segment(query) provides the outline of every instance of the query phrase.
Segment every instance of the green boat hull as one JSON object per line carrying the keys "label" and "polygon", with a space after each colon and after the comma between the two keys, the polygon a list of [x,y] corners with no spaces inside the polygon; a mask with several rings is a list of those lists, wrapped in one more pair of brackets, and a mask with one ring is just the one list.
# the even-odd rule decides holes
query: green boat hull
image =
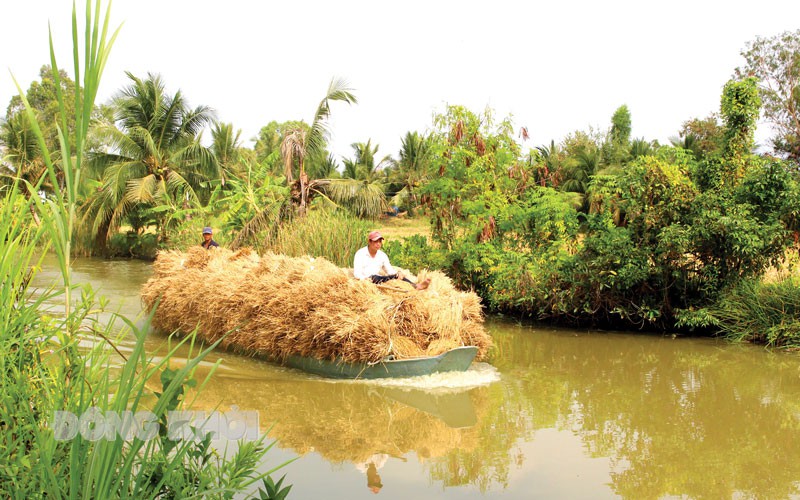
{"label": "green boat hull", "polygon": [[375,364],[359,363],[349,363],[297,356],[288,356],[281,364],[323,377],[341,379],[363,379],[402,378],[426,375],[439,372],[466,371],[479,351],[475,346],[465,346],[453,349],[437,356],[383,361]]}

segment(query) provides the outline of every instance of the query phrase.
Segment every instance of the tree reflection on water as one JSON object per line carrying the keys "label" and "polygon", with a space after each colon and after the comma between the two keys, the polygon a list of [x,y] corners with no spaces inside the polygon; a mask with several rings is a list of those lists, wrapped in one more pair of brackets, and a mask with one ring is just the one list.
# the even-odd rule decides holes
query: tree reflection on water
{"label": "tree reflection on water", "polygon": [[494,336],[504,357],[493,358],[506,377],[521,387],[518,393],[540,418],[533,425],[536,429],[552,426],[579,434],[591,456],[611,458],[610,480],[613,491],[624,498],[660,498],[668,494],[696,498],[729,498],[740,495],[762,498],[783,498],[799,492],[800,464],[795,458],[800,440],[800,382],[797,355],[769,352],[757,347],[727,345],[713,340],[566,331],[538,331],[506,327],[495,329]]}

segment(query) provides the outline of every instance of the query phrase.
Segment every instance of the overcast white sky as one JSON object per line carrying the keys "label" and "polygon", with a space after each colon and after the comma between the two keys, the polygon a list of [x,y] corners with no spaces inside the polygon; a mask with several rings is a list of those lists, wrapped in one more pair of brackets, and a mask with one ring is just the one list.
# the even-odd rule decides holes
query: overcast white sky
{"label": "overcast white sky", "polygon": [[[310,120],[332,77],[344,77],[355,90],[359,105],[334,104],[330,149],[338,159],[352,156],[351,143],[370,140],[380,145],[379,156],[398,153],[401,137],[408,131],[429,129],[432,115],[446,104],[462,104],[477,112],[491,106],[499,119],[510,114],[517,128],[528,127],[530,147],[560,140],[577,129],[606,129],[616,108],[627,103],[632,115],[633,136],[667,142],[685,120],[717,112],[721,88],[742,60],[739,54],[747,41],[800,28],[800,2],[784,0],[736,1],[574,1],[443,0],[287,2],[232,0],[115,0],[112,7],[112,25],[123,25],[102,80],[99,102],[104,102],[126,84],[125,70],[144,77],[147,72],[161,73],[171,94],[180,89],[193,105],[213,106],[221,120],[240,128],[246,145],[268,121]],[[11,71],[25,90],[48,59],[47,24],[50,20],[57,46],[59,64],[71,73],[70,0],[0,0],[0,101],[3,110],[16,90],[10,77]],[[80,22],[85,4],[78,0]]]}

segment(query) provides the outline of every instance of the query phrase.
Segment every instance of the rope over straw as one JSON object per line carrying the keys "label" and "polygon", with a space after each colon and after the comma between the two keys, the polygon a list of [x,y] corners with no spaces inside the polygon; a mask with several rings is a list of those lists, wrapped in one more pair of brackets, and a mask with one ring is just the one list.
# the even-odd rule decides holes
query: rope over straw
{"label": "rope over straw", "polygon": [[418,279],[433,278],[428,290],[416,291],[409,283],[393,280],[390,284],[378,285],[353,278],[349,270],[340,268],[323,258],[300,257],[295,258],[269,253],[260,256],[250,249],[232,250],[194,247],[185,252],[175,251],[160,252],[153,266],[153,277],[143,286],[142,299],[148,310],[158,304],[152,325],[162,331],[187,333],[198,329],[198,335],[212,343],[231,331],[221,344],[223,348],[246,354],[280,359],[293,355],[351,362],[378,362],[391,354],[397,359],[437,355],[459,346],[476,346],[479,350],[477,359],[484,359],[492,343],[483,326],[483,315],[479,297],[475,293],[457,291],[443,272],[422,270]]}

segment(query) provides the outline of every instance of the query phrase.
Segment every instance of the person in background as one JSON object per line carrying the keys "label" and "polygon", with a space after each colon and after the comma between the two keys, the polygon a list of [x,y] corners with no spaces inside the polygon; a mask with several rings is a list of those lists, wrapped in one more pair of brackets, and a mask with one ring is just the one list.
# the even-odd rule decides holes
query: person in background
{"label": "person in background", "polygon": [[[358,279],[369,279],[374,283],[379,284],[394,279],[400,279],[412,284],[418,290],[425,290],[430,284],[430,278],[416,284],[407,278],[402,271],[396,270],[391,266],[388,256],[381,249],[384,239],[379,231],[373,231],[368,234],[368,245],[358,250],[355,255],[354,260],[354,276]],[[381,271],[385,271],[386,275],[380,275]]]}
{"label": "person in background", "polygon": [[213,232],[211,227],[204,227],[202,233],[203,241],[201,244],[202,248],[208,249],[212,247],[219,247],[218,243],[212,239]]}

